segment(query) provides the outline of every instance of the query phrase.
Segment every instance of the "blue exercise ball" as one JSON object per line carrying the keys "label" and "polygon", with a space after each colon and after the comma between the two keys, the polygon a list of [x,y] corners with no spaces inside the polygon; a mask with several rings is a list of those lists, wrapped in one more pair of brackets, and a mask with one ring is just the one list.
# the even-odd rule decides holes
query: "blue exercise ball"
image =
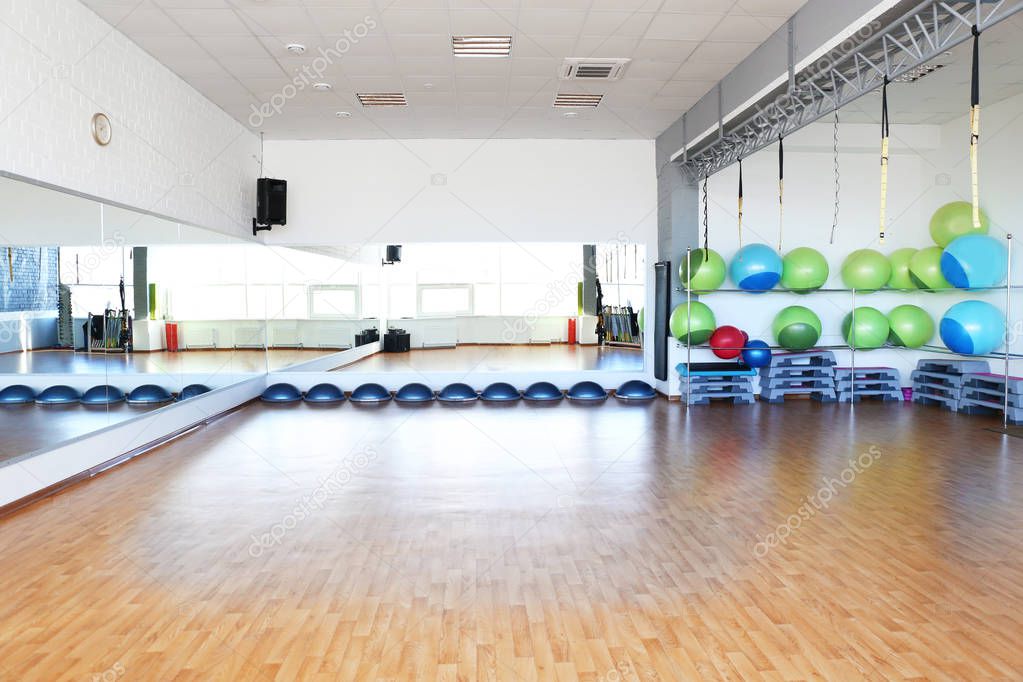
{"label": "blue exercise ball", "polygon": [[642,401],[653,400],[657,395],[655,390],[649,383],[639,380],[631,380],[622,384],[615,392],[615,397],[621,400],[630,401]]}
{"label": "blue exercise ball", "polygon": [[941,271],[947,281],[955,287],[965,289],[995,287],[1003,283],[1006,277],[1008,268],[1008,250],[999,240],[984,234],[969,234],[955,239],[946,247],[941,256],[940,263]]}
{"label": "blue exercise ball", "polygon": [[729,270],[731,278],[738,287],[755,293],[759,293],[774,288],[781,279],[783,271],[783,261],[780,255],[772,248],[764,244],[754,243],[741,248],[733,258]]}
{"label": "blue exercise ball", "polygon": [[751,340],[746,343],[742,353],[743,362],[751,368],[761,368],[770,366],[772,361],[772,352],[768,343],[761,340]]}
{"label": "blue exercise ball", "polygon": [[607,399],[608,395],[607,391],[601,386],[595,382],[591,381],[581,381],[572,386],[567,393],[567,397],[571,400],[588,402],[603,401]]}
{"label": "blue exercise ball", "polygon": [[520,400],[522,396],[520,391],[510,384],[505,382],[495,382],[486,387],[481,394],[481,399],[486,402],[512,402]]}
{"label": "blue exercise ball", "polygon": [[451,403],[463,403],[476,401],[479,397],[478,392],[467,384],[458,382],[445,386],[440,392],[437,397],[440,402]]}
{"label": "blue exercise ball", "polygon": [[81,404],[89,406],[103,406],[123,402],[126,398],[124,392],[114,386],[106,385],[99,385],[89,389],[82,395]]}
{"label": "blue exercise ball", "polygon": [[[260,401],[268,403],[292,403],[301,401],[303,397],[301,391],[293,385],[288,383],[277,383],[266,388],[260,397]],[[129,402],[131,402],[131,396],[129,396]]]}
{"label": "blue exercise ball", "polygon": [[303,398],[305,402],[315,404],[336,404],[344,401],[345,397],[344,393],[340,387],[331,383],[321,383],[313,386],[305,393]]}
{"label": "blue exercise ball", "polygon": [[550,402],[562,400],[564,396],[563,392],[550,382],[542,381],[531,384],[523,393],[523,397],[528,401],[541,402]]}
{"label": "blue exercise ball", "polygon": [[946,346],[954,352],[965,355],[987,355],[1003,345],[1006,333],[1006,320],[1001,311],[992,304],[977,300],[968,300],[952,306],[941,320],[938,332]]}
{"label": "blue exercise ball", "polygon": [[137,387],[128,394],[126,400],[129,405],[154,405],[167,403],[173,401],[173,397],[168,390],[160,386],[153,384],[146,384]]}
{"label": "blue exercise ball", "polygon": [[178,400],[182,401],[202,395],[211,391],[211,388],[203,384],[190,384],[182,389],[178,395]]}
{"label": "blue exercise ball", "polygon": [[377,383],[366,383],[359,386],[350,394],[349,398],[350,402],[358,404],[374,404],[383,403],[391,400],[393,395],[383,386]]}
{"label": "blue exercise ball", "polygon": [[396,402],[410,404],[419,404],[432,402],[436,397],[433,390],[424,384],[413,382],[405,385],[396,392],[394,398]]}
{"label": "blue exercise ball", "polygon": [[57,385],[46,388],[35,397],[35,403],[42,405],[59,405],[76,404],[80,402],[81,395],[78,391],[71,387],[66,385]]}
{"label": "blue exercise ball", "polygon": [[24,385],[11,385],[0,390],[0,405],[18,405],[32,403],[36,397],[35,391],[31,388]]}

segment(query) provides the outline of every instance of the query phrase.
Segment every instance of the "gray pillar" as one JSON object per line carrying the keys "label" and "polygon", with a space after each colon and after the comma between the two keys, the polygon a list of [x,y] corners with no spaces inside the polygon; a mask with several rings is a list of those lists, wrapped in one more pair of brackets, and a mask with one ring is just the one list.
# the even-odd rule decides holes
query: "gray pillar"
{"label": "gray pillar", "polygon": [[669,163],[662,166],[658,178],[658,261],[670,261],[672,273],[671,304],[673,308],[686,299],[677,276],[679,265],[684,260],[687,248],[697,248],[700,243],[700,219],[699,190],[697,185],[688,181],[675,164]]}
{"label": "gray pillar", "polygon": [[132,252],[134,301],[133,302],[134,311],[133,316],[135,320],[143,320],[149,318],[149,304],[147,247],[133,247]]}
{"label": "gray pillar", "polygon": [[596,245],[583,245],[583,310],[586,315],[597,315],[596,270]]}

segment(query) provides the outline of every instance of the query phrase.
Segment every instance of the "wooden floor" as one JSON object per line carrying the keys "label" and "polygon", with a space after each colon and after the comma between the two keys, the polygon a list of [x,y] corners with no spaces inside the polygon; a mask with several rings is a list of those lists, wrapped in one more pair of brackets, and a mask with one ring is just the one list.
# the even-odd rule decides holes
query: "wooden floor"
{"label": "wooden floor", "polygon": [[270,370],[281,369],[297,363],[312,360],[338,351],[329,349],[271,349],[268,353],[258,349],[191,350],[177,352],[99,353],[74,352],[69,350],[41,350],[0,354],[0,373],[40,374],[59,373],[88,374],[155,373],[199,373],[208,372],[231,373],[266,372],[268,360]]}
{"label": "wooden floor", "polygon": [[28,405],[0,405],[0,466],[4,466],[13,460],[40,449],[52,447],[61,442],[84,435],[140,415],[161,406],[128,405],[122,403],[103,407],[88,407],[80,405],[52,406]]}
{"label": "wooden floor", "polygon": [[534,407],[530,406],[364,410],[348,405],[332,410],[251,406],[148,455],[0,521],[0,675],[5,680],[588,680],[1020,680],[1023,667],[1023,441],[985,430],[998,422],[914,405],[866,404],[854,408],[801,401],[781,405],[682,407],[677,404]]}
{"label": "wooden floor", "polygon": [[544,345],[465,345],[452,348],[418,349],[405,353],[379,353],[342,367],[338,371],[376,372],[477,371],[493,372],[601,370],[608,371],[642,371],[644,367],[643,350],[619,347],[605,347],[562,344]]}

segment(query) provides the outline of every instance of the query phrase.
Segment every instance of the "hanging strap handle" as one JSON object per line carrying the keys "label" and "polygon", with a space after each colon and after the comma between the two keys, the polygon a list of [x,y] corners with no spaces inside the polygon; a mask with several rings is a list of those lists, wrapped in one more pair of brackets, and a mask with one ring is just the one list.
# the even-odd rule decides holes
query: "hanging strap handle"
{"label": "hanging strap handle", "polygon": [[784,220],[784,151],[783,136],[779,136],[778,160],[779,168],[778,178],[779,200],[779,230],[778,247],[779,253],[782,249]]}
{"label": "hanging strap handle", "polygon": [[743,245],[743,210],[744,202],[743,181],[742,160],[741,157],[738,161],[739,178],[738,176],[738,244],[741,249]]}
{"label": "hanging strap handle", "polygon": [[879,243],[885,244],[886,228],[888,184],[889,149],[890,132],[887,91],[889,82],[889,78],[885,75],[882,91],[882,120],[881,124],[882,134],[881,157],[881,186],[879,232]]}
{"label": "hanging strap handle", "polygon": [[971,130],[970,151],[972,197],[972,218],[974,228],[981,228],[979,185],[979,158],[980,116],[980,64],[979,41],[981,32],[976,24],[972,27],[973,43],[971,97],[970,124]]}

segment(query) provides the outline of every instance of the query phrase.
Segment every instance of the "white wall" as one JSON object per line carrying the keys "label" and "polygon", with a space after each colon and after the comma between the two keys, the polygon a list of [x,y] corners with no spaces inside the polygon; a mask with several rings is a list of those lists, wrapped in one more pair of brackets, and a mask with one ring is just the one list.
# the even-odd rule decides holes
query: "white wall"
{"label": "white wall", "polygon": [[[5,0],[0,5],[0,62],[5,69],[0,84],[0,170],[238,236],[250,235],[258,161],[258,138],[76,0]],[[113,139],[106,148],[91,139],[90,122],[94,113],[102,111],[112,120]],[[5,224],[0,218],[0,232],[8,243],[24,243],[26,226]]]}
{"label": "white wall", "polygon": [[[783,252],[805,245],[821,251],[828,260],[832,274],[826,288],[844,288],[840,274],[843,261],[854,249],[871,248],[887,254],[902,247],[922,248],[934,245],[928,230],[931,214],[940,206],[955,199],[970,200],[966,118],[944,125],[896,125],[892,128],[887,237],[883,246],[878,241],[880,183],[878,126],[845,124],[840,127],[840,165],[841,181],[839,225],[834,244],[829,243],[834,209],[834,182],[832,160],[832,128],[830,123],[813,125],[786,139],[785,200]],[[788,305],[805,305],[820,316],[824,329],[821,345],[843,344],[840,331],[843,318],[854,307],[850,294],[820,292],[804,296],[778,292],[759,295],[719,292],[701,297],[715,312],[717,323],[737,326],[757,338],[772,342],[771,324],[776,313]],[[1000,237],[1023,208],[1018,189],[1011,186],[1018,163],[1014,152],[1023,142],[1019,129],[1006,125],[1023,105],[1023,98],[985,108],[985,129],[991,131],[982,151],[982,202],[992,219],[992,235]],[[760,242],[778,247],[777,149],[771,148],[744,160],[744,244]],[[738,248],[737,211],[737,167],[733,166],[710,179],[710,246],[730,262]],[[950,305],[969,298],[981,298],[1004,310],[1004,292],[880,293],[857,295],[856,306],[872,306],[885,313],[904,302],[921,306],[938,322]],[[935,356],[934,352],[899,350],[857,352],[857,366],[893,366],[903,371],[903,385],[910,385],[909,374],[919,358]],[[847,366],[852,360],[849,351],[837,351],[839,363]],[[685,349],[677,344],[672,361],[684,361]],[[694,354],[694,361],[714,359],[707,350]],[[1021,319],[1019,303],[1012,319]],[[937,332],[931,344],[942,346]],[[1015,246],[1014,260],[1019,263],[1020,250]],[[1013,283],[1021,282],[1017,267]],[[1002,372],[1001,361],[991,367]],[[724,287],[736,287],[729,278]]]}
{"label": "white wall", "polygon": [[266,241],[281,244],[340,244],[417,242],[548,241],[591,243],[613,239],[624,233],[639,243],[653,244],[656,237],[656,188],[653,141],[485,140],[384,140],[380,141],[267,141],[265,155],[265,173],[288,180],[288,226],[273,229]]}

